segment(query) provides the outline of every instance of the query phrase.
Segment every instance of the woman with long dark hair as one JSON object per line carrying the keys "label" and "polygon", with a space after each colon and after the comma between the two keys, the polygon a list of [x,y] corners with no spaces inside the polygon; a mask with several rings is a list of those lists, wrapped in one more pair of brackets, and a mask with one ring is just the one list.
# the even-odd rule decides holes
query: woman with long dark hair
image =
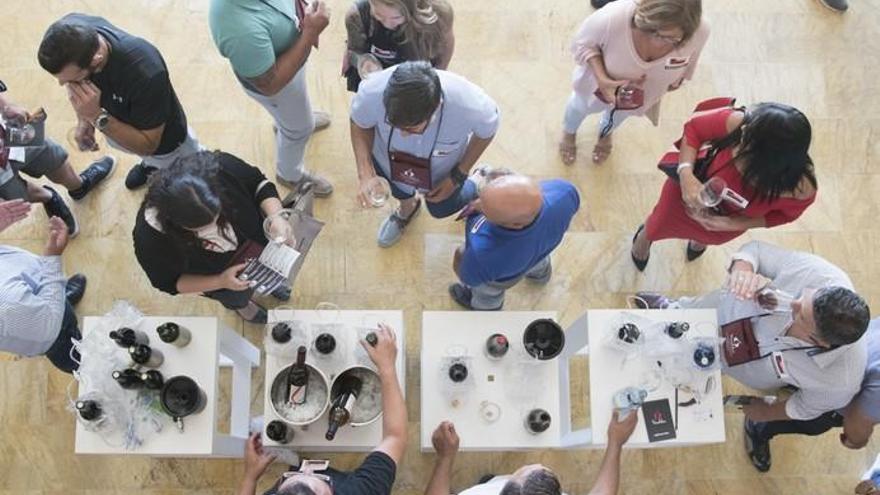
{"label": "woman with long dark hair", "polygon": [[[232,264],[235,255],[249,243],[265,246],[268,242],[263,229],[263,219],[283,209],[275,185],[266,179],[261,171],[230,154],[221,152],[203,151],[180,159],[166,169],[158,171],[151,180],[149,189],[138,213],[133,233],[135,254],[154,287],[169,294],[200,294],[218,301],[226,307],[235,310],[244,320],[255,323],[266,323],[267,314],[264,308],[252,300],[253,291],[248,282],[239,279],[238,275],[245,263]],[[272,293],[278,299],[289,300],[289,288]]]}
{"label": "woman with long dark hair", "polygon": [[[808,153],[811,140],[811,127],[806,115],[793,107],[778,103],[761,103],[747,109],[723,108],[696,113],[685,125],[678,168],[678,182],[670,177],[664,185],[659,200],[652,213],[634,236],[631,257],[639,270],[644,270],[649,258],[651,242],[664,239],[687,239],[686,260],[691,261],[702,255],[708,245],[723,244],[754,228],[769,228],[794,221],[815,201],[817,184],[812,160]],[[717,151],[701,179],[695,175],[694,166],[700,147],[711,143]],[[726,190],[715,190],[721,201],[715,206],[707,206],[703,183],[717,177],[716,183],[726,185]]]}
{"label": "woman with long dark hair", "polygon": [[446,70],[453,55],[455,42],[453,30],[453,9],[446,0],[356,0],[346,16],[345,20],[348,37],[342,72],[347,79],[348,91],[356,92],[363,76],[406,61],[425,60],[437,69]]}

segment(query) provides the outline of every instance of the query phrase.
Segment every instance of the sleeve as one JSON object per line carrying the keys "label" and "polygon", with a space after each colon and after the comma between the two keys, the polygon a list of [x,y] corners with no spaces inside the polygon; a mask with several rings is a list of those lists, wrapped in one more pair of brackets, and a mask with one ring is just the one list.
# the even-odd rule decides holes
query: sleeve
{"label": "sleeve", "polygon": [[701,145],[715,139],[719,139],[729,134],[727,127],[727,120],[731,113],[737,110],[730,108],[720,108],[722,109],[710,110],[696,113],[685,123],[683,133],[683,139],[685,143],[694,148],[700,148]]}
{"label": "sleeve", "polygon": [[363,54],[369,49],[367,41],[367,33],[360,14],[358,3],[354,3],[345,16],[345,23],[347,34],[347,49],[358,54]]}
{"label": "sleeve", "polygon": [[236,74],[244,78],[255,78],[267,72],[275,63],[275,53],[271,38],[267,30],[259,30],[226,40],[220,48],[221,53],[229,60]]}
{"label": "sleeve", "polygon": [[612,19],[612,11],[616,5],[610,4],[611,9],[603,8],[596,11],[585,19],[575,35],[571,46],[571,50],[575,63],[586,66],[589,59],[598,56],[602,55],[602,47],[606,44]]}
{"label": "sleeve", "polygon": [[373,451],[368,455],[364,461],[351,475],[349,479],[349,487],[351,493],[357,493],[361,495],[390,495],[396,476],[396,465],[391,457],[383,452],[377,451]]}
{"label": "sleeve", "polygon": [[469,114],[469,119],[471,123],[471,130],[474,135],[482,139],[489,139],[495,135],[500,125],[500,109],[494,100],[481,88],[474,84],[470,83],[474,95]]}
{"label": "sleeve", "polygon": [[171,246],[171,241],[163,234],[152,229],[143,218],[142,210],[138,215],[133,234],[134,247],[136,258],[153,286],[160,291],[173,295],[178,294],[177,281],[183,274],[183,264],[178,252],[169,253]]}
{"label": "sleeve", "polygon": [[732,255],[728,272],[735,261],[745,261],[752,265],[755,272],[771,279],[777,278],[787,260],[798,255],[798,253],[761,241],[750,241],[741,247],[737,252]]}
{"label": "sleeve", "polygon": [[813,419],[827,412],[843,408],[850,402],[854,394],[853,390],[841,387],[826,386],[821,388],[800,389],[788,398],[785,405],[786,414],[791,418],[797,420],[808,420]]}
{"label": "sleeve", "polygon": [[221,152],[220,157],[222,167],[234,177],[248,191],[252,194],[258,207],[263,200],[272,197],[279,198],[276,186],[270,181],[266,177],[260,169],[249,164],[237,157],[231,154]]}
{"label": "sleeve", "polygon": [[689,64],[683,76],[685,80],[689,80],[693,77],[703,49],[708,39],[710,32],[710,27],[707,20],[703,18],[699,27],[692,40],[695,46],[691,56]]}
{"label": "sleeve", "polygon": [[384,111],[381,93],[373,89],[379,79],[387,81],[387,77],[383,78],[377,77],[379,74],[375,74],[360,84],[357,92],[352,100],[350,115],[351,120],[359,127],[363,129],[370,129],[376,127],[379,123],[379,119],[384,117]]}
{"label": "sleeve", "polygon": [[474,250],[467,246],[462,255],[459,267],[459,278],[465,284],[471,287],[478,286],[493,280],[493,278],[485,268],[485,264],[478,260]]}
{"label": "sleeve", "polygon": [[777,210],[772,210],[765,215],[766,225],[769,228],[792,222],[801,216],[806,209],[815,201],[815,195],[809,199],[801,201],[789,201],[789,206],[786,208],[781,208]]}
{"label": "sleeve", "polygon": [[175,103],[171,83],[167,72],[163,71],[150,78],[142,85],[140,90],[133,93],[131,117],[131,125],[140,130],[154,129],[169,122]]}

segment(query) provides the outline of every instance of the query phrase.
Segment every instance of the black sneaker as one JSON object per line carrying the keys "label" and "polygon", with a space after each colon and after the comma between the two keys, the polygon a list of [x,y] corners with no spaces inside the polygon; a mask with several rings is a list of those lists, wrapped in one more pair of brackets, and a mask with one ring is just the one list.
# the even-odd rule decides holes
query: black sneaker
{"label": "black sneaker", "polygon": [[751,462],[756,469],[761,472],[768,472],[771,467],[771,455],[769,441],[759,437],[754,430],[755,423],[748,419],[744,419],[744,440],[746,452]]}
{"label": "black sneaker", "polygon": [[78,201],[85,197],[91,189],[95,187],[101,182],[110,176],[115,171],[116,160],[113,156],[107,155],[92,163],[87,169],[80,173],[80,177],[82,181],[82,185],[78,190],[68,192],[71,198]]}
{"label": "black sneaker", "polygon": [[149,176],[157,170],[155,167],[148,167],[142,161],[132,167],[128,173],[125,182],[125,187],[130,190],[133,190],[141,187],[147,183]]}
{"label": "black sneaker", "polygon": [[837,12],[845,12],[848,8],[848,4],[847,0],[820,0],[820,3],[826,7]]}
{"label": "black sneaker", "polygon": [[282,285],[270,293],[274,298],[281,301],[289,301],[291,296],[291,287]]}
{"label": "black sneaker", "polygon": [[82,298],[86,289],[87,281],[85,275],[77,273],[69,278],[66,282],[65,291],[67,301],[72,305],[76,305]]}
{"label": "black sneaker", "polygon": [[69,208],[59,194],[52,188],[48,186],[42,186],[50,192],[52,196],[43,206],[47,214],[50,218],[54,216],[59,217],[67,226],[70,239],[79,234],[78,222]]}

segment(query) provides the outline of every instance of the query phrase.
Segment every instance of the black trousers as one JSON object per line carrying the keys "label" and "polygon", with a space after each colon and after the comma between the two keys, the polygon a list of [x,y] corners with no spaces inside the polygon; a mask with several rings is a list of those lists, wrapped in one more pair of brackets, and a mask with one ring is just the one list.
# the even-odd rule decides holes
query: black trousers
{"label": "black trousers", "polygon": [[253,289],[248,289],[241,291],[234,291],[227,289],[221,289],[204,293],[204,296],[219,302],[228,309],[236,310],[245,308],[248,304],[253,294]]}
{"label": "black trousers", "polygon": [[769,441],[776,435],[785,434],[802,434],[812,436],[820,435],[835,427],[842,427],[843,423],[843,417],[835,411],[831,411],[811,420],[787,420],[781,421],[759,422],[754,423],[753,430],[759,438]]}

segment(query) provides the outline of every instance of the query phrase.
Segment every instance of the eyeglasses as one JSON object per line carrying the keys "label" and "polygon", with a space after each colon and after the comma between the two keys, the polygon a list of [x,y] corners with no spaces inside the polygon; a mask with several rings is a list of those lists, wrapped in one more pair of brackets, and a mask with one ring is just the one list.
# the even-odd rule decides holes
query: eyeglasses
{"label": "eyeglasses", "polygon": [[678,46],[683,42],[683,38],[677,38],[661,34],[656,30],[646,30],[645,32],[651,36],[654,40],[658,41],[674,46]]}
{"label": "eyeglasses", "polygon": [[330,487],[331,491],[333,490],[333,481],[331,477],[327,475],[311,472],[289,471],[282,473],[281,477],[285,480],[293,476],[298,475],[315,478],[324,482]]}

